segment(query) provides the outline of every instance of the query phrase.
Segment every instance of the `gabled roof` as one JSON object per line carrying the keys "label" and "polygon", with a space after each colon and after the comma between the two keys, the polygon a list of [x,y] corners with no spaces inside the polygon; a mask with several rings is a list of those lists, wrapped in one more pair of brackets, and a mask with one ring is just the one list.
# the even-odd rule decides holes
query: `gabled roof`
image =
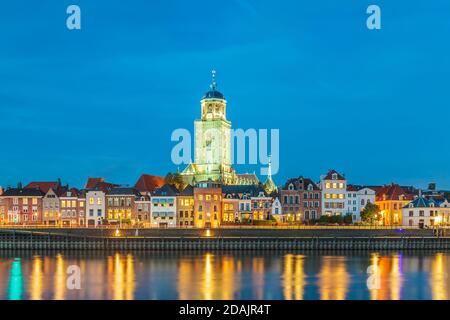
{"label": "gabled roof", "polygon": [[23,188],[26,189],[38,189],[42,191],[43,193],[47,193],[50,189],[53,189],[54,191],[58,188],[59,184],[58,180],[54,182],[31,182]]}
{"label": "gabled roof", "polygon": [[46,194],[37,188],[10,188],[5,191],[1,196],[2,197],[42,197]]}
{"label": "gabled roof", "polygon": [[116,187],[119,185],[111,183],[107,182],[104,181],[104,178],[100,177],[101,178],[93,178],[89,177],[85,186],[86,189],[95,190],[100,190],[106,193],[107,193],[109,189]]}
{"label": "gabled roof", "polygon": [[110,189],[109,189],[107,193],[106,194],[107,196],[112,195],[124,195],[139,197],[141,196],[140,192],[135,188],[127,187],[114,187]]}
{"label": "gabled roof", "polygon": [[182,196],[193,196],[194,192],[194,190],[193,186],[189,185],[187,185],[180,194]]}
{"label": "gabled roof", "polygon": [[159,188],[157,188],[152,192],[152,196],[175,196],[179,195],[179,192],[177,188],[173,185],[169,184],[166,184]]}
{"label": "gabled roof", "polygon": [[335,170],[331,169],[333,170],[329,170],[329,171],[325,177],[322,179],[327,180],[332,180],[333,174],[336,174],[337,175],[337,179],[335,180],[346,180],[346,178]]}
{"label": "gabled roof", "polygon": [[142,174],[138,180],[135,185],[135,188],[142,192],[153,192],[156,188],[161,187],[163,186],[165,182],[163,177],[150,175],[146,174]]}
{"label": "gabled roof", "polygon": [[308,186],[312,184],[313,190],[320,190],[320,189],[317,184],[312,181],[311,179],[307,178],[303,178],[303,182],[304,190],[308,190]]}
{"label": "gabled roof", "polygon": [[223,186],[222,187],[222,192],[225,198],[228,194],[229,195],[233,198],[242,198],[244,194],[250,197],[256,197],[258,196],[260,192],[264,192],[265,196],[267,193],[264,189],[263,187],[255,185],[225,185]]}
{"label": "gabled roof", "polygon": [[406,192],[400,185],[396,184],[389,184],[391,185],[386,185],[379,189],[376,194],[376,199],[377,201],[390,200],[400,200],[400,197],[403,196],[403,200],[413,200],[414,196],[411,194]]}
{"label": "gabled roof", "polygon": [[310,178],[305,178],[301,176],[297,178],[292,178],[287,181],[284,186],[282,190],[289,190],[289,185],[292,184],[294,188],[294,190],[308,190],[308,186],[311,185],[313,190],[320,190],[320,189],[317,184],[313,182]]}
{"label": "gabled roof", "polygon": [[70,197],[78,197],[80,193],[80,191],[76,188],[71,188],[67,190],[60,195],[60,197],[65,197],[63,198]]}

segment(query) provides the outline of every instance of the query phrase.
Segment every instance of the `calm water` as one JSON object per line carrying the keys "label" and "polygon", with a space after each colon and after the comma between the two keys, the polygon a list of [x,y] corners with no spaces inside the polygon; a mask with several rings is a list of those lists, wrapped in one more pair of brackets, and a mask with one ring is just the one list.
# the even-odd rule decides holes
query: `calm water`
{"label": "calm water", "polygon": [[[57,253],[53,254],[29,252],[2,252],[0,256],[0,299],[300,299],[450,299],[450,282],[447,275],[450,270],[450,252],[335,252],[323,253],[299,252],[271,253],[264,252],[202,253],[121,252]],[[81,272],[81,290],[69,290],[66,285],[67,269],[71,265],[79,265]],[[368,276],[367,267],[376,262],[380,271],[380,289],[368,290],[366,283]]]}

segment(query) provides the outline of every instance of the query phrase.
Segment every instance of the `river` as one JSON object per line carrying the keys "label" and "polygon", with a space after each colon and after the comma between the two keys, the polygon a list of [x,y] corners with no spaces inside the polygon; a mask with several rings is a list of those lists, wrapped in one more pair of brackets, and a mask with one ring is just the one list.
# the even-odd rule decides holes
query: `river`
{"label": "river", "polygon": [[[366,300],[371,299],[393,300],[402,299],[450,299],[450,282],[447,275],[450,270],[450,252],[444,252],[262,252],[256,251],[212,252],[52,252],[8,251],[0,253],[0,299],[97,299],[239,299],[283,299],[287,300],[348,299]],[[372,265],[377,266],[368,271],[368,267]]]}

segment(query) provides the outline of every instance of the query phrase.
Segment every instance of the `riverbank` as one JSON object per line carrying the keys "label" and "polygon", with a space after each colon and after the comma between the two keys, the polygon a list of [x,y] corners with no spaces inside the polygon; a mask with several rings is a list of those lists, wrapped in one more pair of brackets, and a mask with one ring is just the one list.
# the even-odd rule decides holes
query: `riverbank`
{"label": "riverbank", "polygon": [[450,250],[450,237],[438,236],[431,230],[408,229],[404,230],[389,229],[357,230],[353,229],[349,230],[337,229],[332,230],[312,229],[281,230],[275,229],[213,229],[209,230],[199,229],[141,229],[137,231],[133,229],[112,230],[90,229],[55,229],[43,230],[0,229],[0,250]]}

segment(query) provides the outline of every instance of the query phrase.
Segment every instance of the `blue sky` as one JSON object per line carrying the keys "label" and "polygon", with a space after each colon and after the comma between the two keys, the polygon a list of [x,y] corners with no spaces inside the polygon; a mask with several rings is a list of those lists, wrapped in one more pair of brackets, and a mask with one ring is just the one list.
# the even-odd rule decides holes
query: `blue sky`
{"label": "blue sky", "polygon": [[[193,122],[200,114],[199,100],[208,88],[211,68],[217,69],[219,88],[228,99],[228,117],[234,128],[280,128],[280,171],[274,178],[279,185],[289,177],[302,175],[317,179],[331,167],[345,173],[350,182],[360,184],[380,184],[394,182],[424,186],[429,181],[437,181],[438,187],[450,189],[449,105],[450,45],[450,2],[446,0],[420,1],[336,0],[300,1],[224,0],[187,1],[183,0],[121,1],[52,0],[28,1],[17,0],[2,3],[0,14],[0,88],[1,133],[0,185],[14,185],[19,181],[62,179],[71,185],[82,186],[87,176],[101,176],[120,184],[133,184],[141,173],[164,175],[177,169],[171,162],[171,132],[178,127],[193,130]],[[371,4],[380,5],[382,12],[382,30],[372,32],[366,28],[366,7]],[[82,13],[82,31],[69,31],[66,27],[66,7],[71,4],[80,5]],[[254,167],[238,166],[240,172],[258,170]]]}

